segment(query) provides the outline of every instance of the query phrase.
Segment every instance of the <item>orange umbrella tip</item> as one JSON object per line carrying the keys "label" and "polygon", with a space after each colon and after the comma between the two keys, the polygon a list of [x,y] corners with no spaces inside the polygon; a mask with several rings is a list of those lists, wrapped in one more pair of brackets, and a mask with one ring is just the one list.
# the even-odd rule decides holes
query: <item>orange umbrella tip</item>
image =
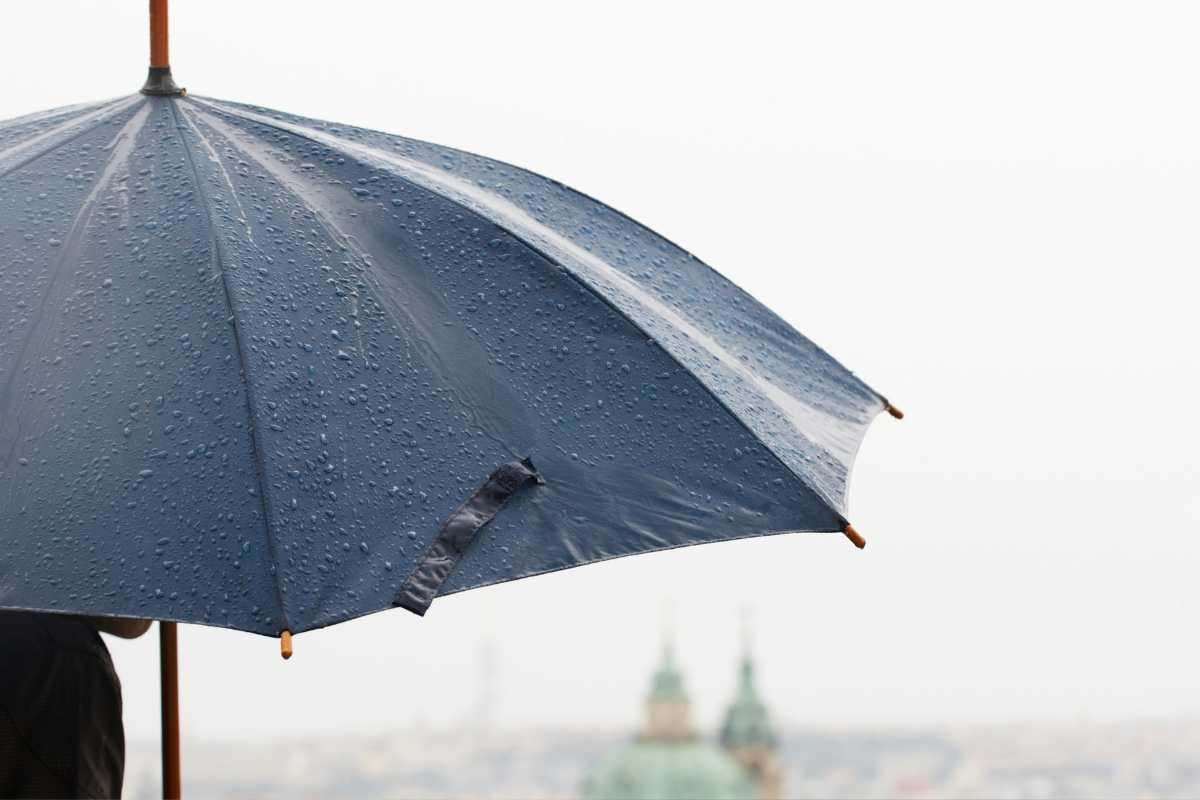
{"label": "orange umbrella tip", "polygon": [[864,549],[866,545],[866,540],[851,524],[847,523],[843,529],[844,534],[858,549]]}
{"label": "orange umbrella tip", "polygon": [[291,631],[285,630],[281,632],[280,641],[281,655],[284,660],[290,659],[293,653],[292,638]]}
{"label": "orange umbrella tip", "polygon": [[905,416],[903,412],[889,402],[885,400],[885,409],[889,415],[898,420],[902,420]]}

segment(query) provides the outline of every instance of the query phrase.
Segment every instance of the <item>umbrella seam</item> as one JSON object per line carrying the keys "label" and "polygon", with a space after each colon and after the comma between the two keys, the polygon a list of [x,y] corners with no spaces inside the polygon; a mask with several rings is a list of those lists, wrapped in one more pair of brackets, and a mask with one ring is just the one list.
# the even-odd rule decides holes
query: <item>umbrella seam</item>
{"label": "umbrella seam", "polygon": [[75,114],[87,114],[97,110],[104,106],[133,96],[127,95],[121,95],[110,99],[73,104],[32,112],[18,116],[0,120],[0,132],[22,126],[59,119]]}
{"label": "umbrella seam", "polygon": [[[182,116],[174,100],[166,100],[171,103],[171,108],[184,152],[196,183],[196,190],[203,209],[212,247],[213,258],[216,262],[231,320],[231,326],[239,363],[246,400],[246,408],[251,434],[251,444],[258,487],[258,494],[263,517],[264,536],[266,540],[277,601],[283,623],[282,629],[290,630],[291,626],[282,590],[272,526],[271,506],[269,500],[263,460],[263,444],[256,420],[256,404],[238,321],[238,315],[224,267],[223,249],[213,221],[213,211],[210,197],[205,189],[181,123]],[[201,131],[189,121],[189,125],[198,137],[207,144]]]}
{"label": "umbrella seam", "polygon": [[[623,220],[650,234],[681,253],[685,254],[715,275],[726,285],[754,301],[777,322],[802,339],[826,360],[841,369],[867,392],[875,396],[878,401],[886,402],[887,398],[820,345],[806,335],[768,306],[743,289],[718,269],[668,237],[652,228],[643,222],[581,190],[550,177],[504,160],[425,140],[350,125],[340,126],[373,134],[393,137],[428,147],[445,150],[470,158],[482,159],[537,179],[542,179],[572,194],[616,215]],[[250,120],[254,112],[246,111],[246,104],[206,97],[192,96],[193,100],[212,106],[222,106],[229,112]],[[271,126],[287,132],[302,136],[310,141],[320,141],[280,126]],[[417,163],[431,166],[418,159],[410,159]],[[256,111],[268,110],[249,106]],[[336,139],[333,134],[327,134]]]}
{"label": "umbrella seam", "polygon": [[[648,339],[655,342],[669,358],[688,374],[748,433],[805,488],[840,519],[846,521],[838,505],[845,505],[845,500],[840,504],[831,499],[792,467],[719,396],[689,367],[659,343],[658,339],[614,303],[563,263],[517,231],[503,227],[513,238],[558,268],[591,294],[607,305],[639,332]],[[293,129],[264,121],[258,115],[252,116],[234,109],[226,112],[258,124],[278,130],[314,143],[329,146],[326,142]],[[403,175],[397,175],[398,179],[436,194],[462,209],[494,224],[498,224],[479,210],[449,195],[428,188]],[[218,111],[224,110],[206,99],[191,98]],[[357,160],[364,161],[364,156],[350,148],[343,148],[346,152]],[[387,169],[387,162],[380,159],[383,168]],[[882,397],[873,390],[867,387],[876,397]],[[848,496],[848,480],[844,494]]]}
{"label": "umbrella seam", "polygon": [[[510,162],[430,141],[349,125],[345,127],[385,136],[391,136],[428,147],[447,150],[467,157],[483,159],[535,178],[543,179],[573,194],[617,215],[624,220],[651,234],[678,251],[687,254],[718,277],[727,285],[741,292],[747,297],[757,302],[774,318],[807,342],[824,357],[842,369],[869,392],[882,401],[887,399],[852,370],[772,309],[759,301],[718,269],[668,237],[660,233],[643,222],[589,194],[555,179]],[[204,103],[221,105],[227,108],[232,107],[230,113],[238,113],[246,104],[193,95],[191,99]],[[280,130],[292,131],[281,127],[273,126]],[[243,117],[248,118],[243,110]]]}
{"label": "umbrella seam", "polygon": [[[25,333],[19,347],[15,348],[15,366],[22,364],[31,341],[37,332],[47,306],[59,285],[66,261],[73,254],[79,240],[85,233],[95,213],[98,194],[111,182],[115,169],[110,152],[109,164],[78,210],[70,225],[65,231],[63,243],[50,271],[50,278],[42,295],[36,320]],[[0,176],[2,178],[71,142],[81,136],[98,128],[104,122],[98,122],[28,159]],[[9,408],[14,383],[21,371],[14,368],[0,383],[0,408]],[[17,417],[13,446],[0,455],[0,466],[7,467],[12,458],[21,437],[24,422]],[[110,145],[114,149],[130,127],[140,119],[142,127],[149,112],[139,111],[130,116]],[[7,431],[7,419],[0,422],[0,440]],[[130,147],[141,131],[140,126],[130,137]],[[139,109],[139,104],[131,104],[130,109]]]}
{"label": "umbrella seam", "polygon": [[[244,143],[239,143],[231,134],[230,130],[221,131],[218,126],[226,124],[205,111],[196,111],[208,127],[217,128],[217,132],[227,137],[227,143],[248,159],[256,163],[265,170],[270,171],[274,169],[261,156],[248,150]],[[356,246],[353,236],[343,233],[332,219],[322,212],[314,210],[314,224],[345,250],[352,251]],[[515,458],[521,458],[520,454],[508,443],[497,437],[482,424],[475,420],[476,429],[483,435],[489,438]],[[285,190],[300,202],[307,202],[290,187],[281,183]],[[450,388],[448,392],[466,408],[470,408],[468,404],[462,401],[456,389]],[[360,278],[372,284],[372,289],[380,288],[368,272]],[[395,316],[391,310],[385,307],[382,311],[394,320]],[[367,264],[361,255],[353,256],[361,264]],[[359,349],[365,353],[360,344]],[[437,355],[435,350],[432,355]]]}
{"label": "umbrella seam", "polygon": [[[131,98],[119,98],[107,103],[102,103],[86,113],[98,115],[100,117],[94,124],[89,125],[59,141],[19,162],[14,164],[0,172],[1,179],[58,150],[68,144],[110,122],[112,118],[125,109],[116,109],[108,116],[103,116],[106,106],[115,105]],[[39,137],[35,136],[26,141],[18,143],[13,148],[27,146]],[[69,126],[72,121],[66,121],[57,127],[62,128]],[[128,108],[133,109],[137,104],[131,103]],[[49,135],[51,131],[38,135],[41,136]]]}

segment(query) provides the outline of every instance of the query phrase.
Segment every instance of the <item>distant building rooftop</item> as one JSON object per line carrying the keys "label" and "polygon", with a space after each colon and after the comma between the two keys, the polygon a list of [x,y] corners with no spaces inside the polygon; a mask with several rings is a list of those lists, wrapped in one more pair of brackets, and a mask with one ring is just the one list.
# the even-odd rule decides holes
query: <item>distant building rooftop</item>
{"label": "distant building rooftop", "polygon": [[646,723],[634,742],[602,761],[585,781],[581,790],[584,800],[748,800],[776,796],[778,789],[778,771],[773,764],[776,736],[770,726],[767,711],[754,686],[753,664],[747,651],[743,659],[738,691],[727,713],[720,737],[724,749],[702,739],[691,725],[689,698],[669,640],[664,646],[661,662],[653,675],[646,705]]}

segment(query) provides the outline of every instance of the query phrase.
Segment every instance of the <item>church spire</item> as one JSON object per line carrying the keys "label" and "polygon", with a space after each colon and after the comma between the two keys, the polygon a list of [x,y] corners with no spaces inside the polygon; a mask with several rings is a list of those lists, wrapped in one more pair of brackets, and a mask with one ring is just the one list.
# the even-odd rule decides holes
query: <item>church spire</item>
{"label": "church spire", "polygon": [[748,610],[743,610],[741,639],[742,653],[736,694],[727,711],[721,733],[722,744],[731,751],[744,746],[761,745],[774,748],[778,740],[771,725],[767,708],[759,696],[755,679],[755,666],[751,648],[750,617]]}
{"label": "church spire", "polygon": [[684,686],[682,674],[677,665],[675,659],[673,643],[668,633],[664,638],[660,664],[653,676],[650,697],[650,701],[661,700],[679,700],[686,703],[688,700]]}
{"label": "church spire", "polygon": [[755,666],[751,649],[749,612],[744,610],[742,616],[742,654],[735,696],[727,710],[720,733],[720,742],[753,777],[763,800],[771,800],[780,796],[781,772],[776,756],[778,739],[770,720],[768,710],[758,694],[755,678]]}
{"label": "church spire", "polygon": [[690,720],[690,702],[685,688],[682,674],[675,661],[673,640],[668,629],[664,629],[661,663],[653,675],[647,702],[647,724],[642,736],[644,740],[667,741],[689,740],[695,737]]}
{"label": "church spire", "polygon": [[743,694],[757,700],[757,695],[754,685],[754,668],[751,641],[751,615],[749,609],[743,608],[741,614],[741,643],[742,653],[739,696]]}

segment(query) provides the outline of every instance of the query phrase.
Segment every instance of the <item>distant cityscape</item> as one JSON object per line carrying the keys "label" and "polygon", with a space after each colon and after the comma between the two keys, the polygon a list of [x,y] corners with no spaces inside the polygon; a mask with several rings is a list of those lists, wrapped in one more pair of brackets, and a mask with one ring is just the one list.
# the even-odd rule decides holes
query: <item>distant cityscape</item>
{"label": "distant cityscape", "polygon": [[[1200,796],[1200,718],[1098,723],[1020,724],[917,730],[837,730],[786,728],[780,732],[779,755],[787,798],[872,798],[1021,800],[1174,798],[1192,800]],[[411,800],[443,800],[447,798],[564,799],[581,797],[585,780],[604,759],[634,739],[632,731],[569,729],[448,730],[407,728],[386,736],[317,738],[262,742],[184,743],[184,787],[190,798],[381,798]],[[133,743],[129,750],[125,797],[148,800],[160,796],[157,744]]]}
{"label": "distant cityscape", "polygon": [[[499,726],[495,714],[500,692],[495,646],[486,640],[481,647],[478,682],[464,723],[454,726],[405,725],[388,734],[223,742],[183,742],[184,793],[191,798],[354,798],[358,800],[452,800],[458,798],[511,800],[870,800],[889,798],[904,800],[1192,800],[1200,797],[1200,717],[1109,722],[1034,723],[920,728],[829,728],[780,726],[770,697],[760,695],[747,615],[743,629],[740,658],[729,666],[736,671],[737,689],[726,701],[719,728],[707,732],[694,723],[685,665],[676,660],[671,635],[664,633],[661,656],[640,697],[645,712],[639,728],[624,731],[597,727],[523,728]],[[133,743],[128,749],[124,797],[145,800],[161,796],[157,743]]]}

